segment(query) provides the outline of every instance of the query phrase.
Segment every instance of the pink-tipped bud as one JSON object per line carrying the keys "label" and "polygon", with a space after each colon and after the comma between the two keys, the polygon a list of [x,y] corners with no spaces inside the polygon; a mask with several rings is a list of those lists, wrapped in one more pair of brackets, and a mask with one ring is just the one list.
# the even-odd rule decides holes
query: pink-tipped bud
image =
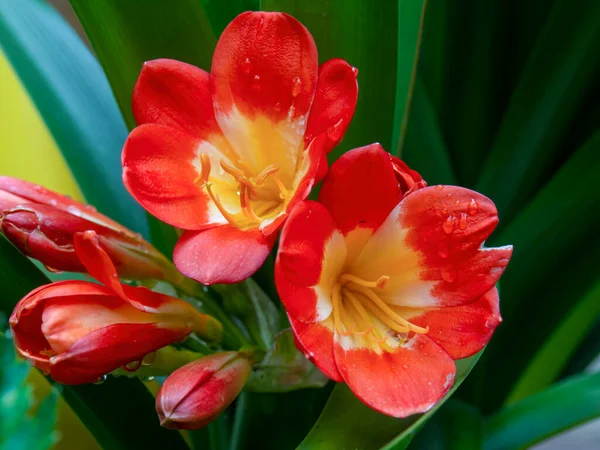
{"label": "pink-tipped bud", "polygon": [[239,394],[245,385],[251,372],[252,362],[247,354],[236,352],[224,352],[211,355],[192,362],[173,372],[164,382],[156,398],[156,409],[161,425],[167,428],[191,430],[201,428],[212,421],[228,407]]}
{"label": "pink-tipped bud", "polygon": [[0,176],[0,231],[26,255],[42,262],[47,267],[62,271],[83,272],[85,268],[75,253],[73,242],[76,234],[88,231],[94,231],[102,248],[109,254],[121,277],[132,279],[167,279],[173,270],[171,265],[163,255],[141,237],[88,206],[37,185],[18,179]]}
{"label": "pink-tipped bud", "polygon": [[396,178],[398,181],[402,194],[407,195],[412,192],[427,186],[427,184],[423,179],[419,173],[409,168],[407,164],[397,157],[393,156],[390,156]]}

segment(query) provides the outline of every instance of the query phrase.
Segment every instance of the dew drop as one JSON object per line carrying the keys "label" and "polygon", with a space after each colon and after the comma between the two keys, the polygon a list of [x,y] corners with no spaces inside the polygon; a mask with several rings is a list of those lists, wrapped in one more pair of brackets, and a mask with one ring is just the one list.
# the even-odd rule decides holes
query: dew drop
{"label": "dew drop", "polygon": [[93,212],[97,212],[97,208],[92,205],[89,205],[89,204],[85,206],[86,209]]}
{"label": "dew drop", "polygon": [[450,194],[449,192],[446,196],[449,198],[453,197],[452,196],[451,192]]}
{"label": "dew drop", "polygon": [[446,234],[450,234],[454,231],[457,219],[454,215],[450,215],[443,224],[442,226],[443,230]]}
{"label": "dew drop", "polygon": [[57,200],[53,199],[49,200],[49,205],[52,206],[56,206],[57,204]]}
{"label": "dew drop", "polygon": [[458,200],[457,199],[454,203],[455,206],[459,206],[460,205],[460,201]]}
{"label": "dew drop", "polygon": [[260,79],[260,75],[256,74],[258,75],[254,75],[252,83],[252,88],[256,90],[259,90],[261,87]]}
{"label": "dew drop", "polygon": [[354,67],[351,68],[353,69],[351,69],[355,77],[357,77],[359,73],[359,72],[358,68]]}
{"label": "dew drop", "polygon": [[477,201],[473,198],[471,198],[468,208],[468,211],[469,215],[473,215],[477,214],[479,207]]}
{"label": "dew drop", "polygon": [[244,62],[242,64],[242,66],[241,66],[244,73],[249,74],[250,72],[251,66],[250,59],[248,58],[246,58]]}
{"label": "dew drop", "polygon": [[456,279],[456,272],[448,269],[441,269],[441,278],[445,281],[449,283],[453,283]]}
{"label": "dew drop", "polygon": [[108,376],[106,374],[100,377],[92,383],[98,385],[103,383],[107,380]]}
{"label": "dew drop", "polygon": [[155,378],[154,376],[144,376],[143,378],[142,376],[142,380],[146,382],[150,382],[156,379]]}
{"label": "dew drop", "polygon": [[288,111],[288,113],[287,117],[288,121],[291,121],[295,113],[295,106],[293,105],[291,105]]}
{"label": "dew drop", "polygon": [[459,221],[459,229],[461,230],[465,230],[467,227],[467,214],[465,213],[461,213]]}
{"label": "dew drop", "polygon": [[274,105],[274,108],[276,112],[280,112],[281,110],[281,104],[282,103],[278,102]]}
{"label": "dew drop", "polygon": [[292,85],[292,97],[296,97],[300,94],[302,85],[302,81],[301,81],[300,77],[296,76],[293,80]]}
{"label": "dew drop", "polygon": [[79,208],[73,205],[69,205],[71,206],[68,206],[66,210],[67,210],[68,213],[75,215],[79,214]]}
{"label": "dew drop", "polygon": [[442,185],[438,185],[434,187],[436,188],[435,189],[440,191],[444,189],[444,186]]}
{"label": "dew drop", "polygon": [[127,364],[122,367],[125,371],[130,372],[134,372],[138,370],[142,365],[142,361],[140,360],[138,361],[134,361]]}
{"label": "dew drop", "polygon": [[54,273],[58,274],[63,273],[63,271],[52,267],[44,264],[44,268],[48,271],[52,273]]}
{"label": "dew drop", "polygon": [[149,366],[153,364],[156,358],[156,352],[152,352],[150,353],[149,353],[142,359],[141,364],[143,366]]}

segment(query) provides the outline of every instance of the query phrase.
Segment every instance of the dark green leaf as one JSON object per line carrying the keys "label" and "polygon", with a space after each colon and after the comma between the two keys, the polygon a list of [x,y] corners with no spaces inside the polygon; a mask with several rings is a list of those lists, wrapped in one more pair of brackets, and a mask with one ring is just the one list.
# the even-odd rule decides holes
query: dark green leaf
{"label": "dark green leaf", "polygon": [[600,3],[595,0],[583,0],[574,5],[570,0],[558,0],[554,7],[523,71],[518,85],[511,99],[491,152],[484,166],[477,189],[494,199],[504,219],[513,215],[532,197],[538,183],[542,182],[557,159],[558,145],[573,118],[575,110],[581,103],[590,87],[590,81],[595,80],[600,61],[600,54],[597,50],[600,45]]}
{"label": "dark green leaf", "polygon": [[127,132],[101,67],[76,34],[52,8],[40,0],[23,0],[19,1],[5,1],[0,4],[0,40],[2,48],[19,76],[62,152],[87,200],[102,212],[138,232],[147,233],[147,226],[144,212],[124,189],[121,180],[120,154]]}
{"label": "dark green leaf", "polygon": [[366,450],[374,449],[397,450],[405,449],[416,432],[450,396],[468,374],[477,361],[481,353],[457,362],[457,372],[454,386],[445,398],[440,401],[433,409],[424,414],[411,416],[404,419],[397,419],[383,415],[371,409],[355,397],[346,384],[337,384],[316,424],[300,445],[297,450],[336,450],[344,448]]}
{"label": "dark green leaf", "polygon": [[221,0],[202,0],[202,2],[210,23],[216,36],[219,36],[227,25],[232,20],[239,14],[245,11],[251,10],[255,11],[260,9],[261,0],[229,0],[225,1]]}
{"label": "dark green leaf", "polygon": [[577,425],[600,416],[600,373],[575,377],[510,406],[506,407],[490,418],[486,424],[485,433],[485,450],[512,450],[529,448],[536,443]]}
{"label": "dark green leaf", "polygon": [[393,149],[392,135],[395,106],[396,67],[398,59],[398,18],[399,10],[397,1],[364,1],[330,0],[326,2],[319,0],[262,0],[261,6],[263,10],[288,12],[302,22],[314,36],[318,49],[320,63],[335,57],[343,58],[358,69],[359,97],[355,115],[342,143],[331,152],[330,161],[337,159],[341,154],[349,149],[379,141],[388,152]]}

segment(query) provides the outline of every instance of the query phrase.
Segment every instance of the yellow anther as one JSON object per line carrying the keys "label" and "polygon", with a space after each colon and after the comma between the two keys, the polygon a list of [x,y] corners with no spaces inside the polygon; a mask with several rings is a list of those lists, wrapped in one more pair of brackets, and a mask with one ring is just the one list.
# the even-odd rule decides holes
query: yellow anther
{"label": "yellow anther", "polygon": [[368,281],[354,275],[346,273],[340,276],[339,281],[344,284],[349,283],[347,282],[352,282],[361,286],[369,288],[378,288],[382,289],[386,286],[390,278],[390,277],[385,275],[380,277],[377,281]]}
{"label": "yellow anther", "polygon": [[256,185],[260,185],[263,184],[266,179],[271,175],[275,173],[280,170],[279,166],[275,164],[272,164],[263,169],[260,174],[256,177]]}
{"label": "yellow anther", "polygon": [[245,174],[242,170],[235,167],[223,160],[221,160],[220,163],[221,168],[227,173],[232,176],[237,180],[240,177],[245,177]]}

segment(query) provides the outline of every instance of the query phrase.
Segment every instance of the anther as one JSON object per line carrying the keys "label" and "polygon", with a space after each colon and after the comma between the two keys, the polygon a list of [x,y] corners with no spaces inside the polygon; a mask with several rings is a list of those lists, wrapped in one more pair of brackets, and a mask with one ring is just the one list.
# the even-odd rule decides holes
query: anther
{"label": "anther", "polygon": [[200,156],[201,168],[201,172],[199,176],[194,180],[194,183],[203,186],[208,182],[211,170],[211,166],[210,157],[206,154],[202,153]]}
{"label": "anther", "polygon": [[368,281],[354,275],[350,274],[343,274],[340,278],[340,282],[344,284],[351,282],[363,287],[372,288],[376,287],[382,289],[386,286],[390,278],[390,277],[386,275],[382,276],[375,281]]}

